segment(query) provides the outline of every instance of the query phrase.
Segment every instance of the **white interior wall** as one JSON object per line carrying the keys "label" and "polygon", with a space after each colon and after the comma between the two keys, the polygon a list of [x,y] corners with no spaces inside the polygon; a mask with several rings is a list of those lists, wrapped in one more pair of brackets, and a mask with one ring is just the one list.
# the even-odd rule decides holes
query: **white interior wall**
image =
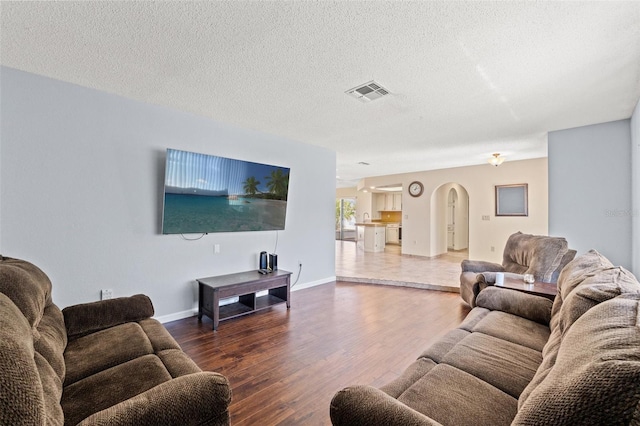
{"label": "white interior wall", "polygon": [[[76,303],[98,300],[101,288],[112,288],[116,297],[140,293],[148,294],[154,302],[157,316],[166,317],[188,316],[197,302],[196,278],[256,269],[258,253],[263,250],[272,252],[277,245],[280,268],[296,273],[298,259],[304,263],[298,287],[332,281],[335,277],[334,213],[335,193],[335,153],[325,149],[215,122],[205,118],[134,101],[74,85],[3,67],[1,71],[1,103],[0,214],[0,249],[3,255],[27,259],[41,267],[52,279],[54,301],[61,307]],[[292,168],[285,231],[209,234],[196,241],[186,241],[179,236],[160,234],[165,151],[167,147],[283,166]],[[214,244],[220,244],[221,254],[214,254]]]}
{"label": "white interior wall", "polygon": [[[430,232],[430,246],[432,250],[432,255],[436,255],[447,252],[447,236],[446,232],[447,220],[447,215],[448,193],[450,188],[450,184],[444,184],[438,188],[431,194],[430,205],[430,215],[431,219]],[[403,231],[405,228],[403,225]]]}
{"label": "white interior wall", "polygon": [[358,195],[355,187],[351,187],[347,188],[337,188],[336,191],[336,199],[347,198],[354,198]]}
{"label": "white interior wall", "polygon": [[594,248],[607,257],[615,264],[631,269],[632,245],[631,148],[630,119],[552,132],[548,135],[549,167],[549,180],[551,184],[549,190],[549,228],[551,233],[566,236],[571,246],[580,254]]}
{"label": "white interior wall", "polygon": [[[498,262],[502,262],[502,252],[508,236],[517,231],[528,233],[544,235],[548,234],[548,195],[547,158],[529,160],[517,161],[507,161],[498,167],[483,165],[374,177],[365,179],[360,186],[364,187],[386,185],[400,182],[403,186],[403,232],[402,253],[430,257],[439,254],[436,245],[432,245],[430,216],[431,218],[432,196],[441,185],[455,182],[466,190],[469,198],[468,219],[469,258]],[[528,183],[529,216],[525,217],[495,217],[495,185],[517,184]],[[414,179],[424,184],[424,194],[416,198],[409,195],[406,189]],[[482,220],[482,216],[489,216],[490,221]]]}
{"label": "white interior wall", "polygon": [[640,100],[635,108],[634,112],[630,121],[632,161],[632,245],[632,271],[638,277],[640,277]]}

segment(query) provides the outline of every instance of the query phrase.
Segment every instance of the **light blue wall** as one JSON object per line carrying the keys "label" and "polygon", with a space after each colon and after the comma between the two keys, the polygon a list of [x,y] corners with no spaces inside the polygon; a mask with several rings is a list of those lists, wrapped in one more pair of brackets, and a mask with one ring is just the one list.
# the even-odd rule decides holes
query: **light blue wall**
{"label": "light blue wall", "polygon": [[549,234],[566,237],[571,247],[577,250],[579,254],[593,248],[597,250],[617,265],[621,265],[628,269],[632,268],[632,237],[631,140],[630,119],[558,131],[550,132],[548,138],[549,178]]}
{"label": "light blue wall", "polygon": [[635,108],[634,112],[631,119],[632,157],[632,239],[632,259],[633,273],[640,278],[640,100]]}
{"label": "light blue wall", "polygon": [[[61,307],[77,303],[98,300],[100,288],[112,288],[116,297],[145,292],[153,299],[157,316],[185,316],[198,300],[194,278],[257,269],[259,251],[272,252],[277,244],[280,268],[296,272],[299,259],[304,263],[298,286],[330,282],[335,276],[333,217],[335,198],[335,153],[319,147],[230,126],[197,116],[139,102],[8,68],[1,68],[1,99],[0,218],[0,249],[3,255],[27,259],[41,267],[54,282],[54,301]],[[210,234],[197,241],[188,242],[175,235],[160,235],[160,229],[165,151],[167,147],[283,166],[291,168],[290,189],[285,231]],[[220,244],[221,254],[214,254],[214,244]]]}

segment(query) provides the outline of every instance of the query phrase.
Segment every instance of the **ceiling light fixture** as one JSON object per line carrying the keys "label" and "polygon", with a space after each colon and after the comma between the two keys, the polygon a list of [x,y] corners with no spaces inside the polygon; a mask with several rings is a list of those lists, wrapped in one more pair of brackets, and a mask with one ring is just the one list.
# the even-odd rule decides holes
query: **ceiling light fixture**
{"label": "ceiling light fixture", "polygon": [[495,153],[494,152],[493,157],[488,160],[489,164],[490,164],[497,167],[503,163],[505,159],[505,157],[501,157],[499,153]]}

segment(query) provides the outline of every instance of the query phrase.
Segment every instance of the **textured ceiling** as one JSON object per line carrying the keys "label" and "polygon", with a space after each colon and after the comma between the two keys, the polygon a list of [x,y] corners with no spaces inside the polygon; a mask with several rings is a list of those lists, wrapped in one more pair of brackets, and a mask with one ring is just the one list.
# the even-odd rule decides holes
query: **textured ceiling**
{"label": "textured ceiling", "polygon": [[[224,122],[336,150],[338,187],[363,177],[485,163],[492,152],[500,152],[510,160],[546,157],[546,132],[629,117],[640,96],[640,2],[346,2],[245,2],[1,2],[1,64],[146,102],[183,110]],[[389,89],[392,94],[365,104],[343,92],[372,79]]]}

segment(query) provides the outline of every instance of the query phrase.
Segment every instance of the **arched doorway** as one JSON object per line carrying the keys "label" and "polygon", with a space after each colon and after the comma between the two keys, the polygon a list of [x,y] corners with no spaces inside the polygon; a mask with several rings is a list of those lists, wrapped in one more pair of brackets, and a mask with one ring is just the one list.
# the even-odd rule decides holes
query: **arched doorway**
{"label": "arched doorway", "polygon": [[431,214],[430,221],[431,247],[431,252],[437,255],[446,253],[450,251],[458,252],[468,250],[469,242],[469,198],[468,193],[464,187],[458,183],[450,182],[439,186],[433,193],[431,199]]}

